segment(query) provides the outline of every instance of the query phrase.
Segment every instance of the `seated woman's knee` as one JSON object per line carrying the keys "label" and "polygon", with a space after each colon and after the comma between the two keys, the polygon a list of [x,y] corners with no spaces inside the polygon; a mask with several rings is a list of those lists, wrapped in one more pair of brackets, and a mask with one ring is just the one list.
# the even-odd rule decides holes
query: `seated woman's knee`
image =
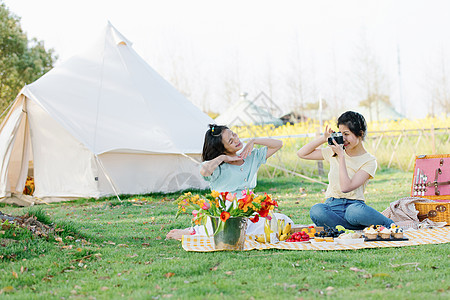
{"label": "seated woman's knee", "polygon": [[318,203],[318,204],[313,205],[310,210],[310,217],[313,218],[323,218],[324,215],[326,215],[327,209],[327,205],[322,203]]}
{"label": "seated woman's knee", "polygon": [[366,212],[367,208],[366,204],[362,203],[354,203],[350,205],[349,205],[346,210],[346,215],[364,215]]}

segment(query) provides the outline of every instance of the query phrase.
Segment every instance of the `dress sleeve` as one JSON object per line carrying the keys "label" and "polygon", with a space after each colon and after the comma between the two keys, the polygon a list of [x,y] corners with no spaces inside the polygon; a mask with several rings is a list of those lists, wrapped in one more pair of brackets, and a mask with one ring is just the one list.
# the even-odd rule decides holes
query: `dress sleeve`
{"label": "dress sleeve", "polygon": [[[210,182],[214,182],[219,176],[221,172],[221,166],[219,165],[210,176],[201,176],[205,179],[203,180]],[[204,162],[200,165],[200,169],[202,167],[205,162]]]}
{"label": "dress sleeve", "polygon": [[267,157],[266,159],[267,153],[268,148],[265,146],[260,148],[255,148],[252,152],[254,151],[255,153],[255,160],[259,162],[259,165],[264,164],[266,163]]}

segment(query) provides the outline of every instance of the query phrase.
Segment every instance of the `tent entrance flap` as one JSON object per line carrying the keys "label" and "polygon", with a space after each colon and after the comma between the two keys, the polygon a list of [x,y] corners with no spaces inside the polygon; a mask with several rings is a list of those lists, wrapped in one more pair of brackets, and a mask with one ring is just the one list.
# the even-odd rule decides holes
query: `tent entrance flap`
{"label": "tent entrance flap", "polygon": [[0,163],[1,176],[2,182],[0,186],[0,197],[4,197],[8,194],[22,192],[25,186],[29,170],[29,164],[32,159],[30,138],[29,125],[26,109],[26,104],[25,97],[18,98],[16,104],[6,119],[7,119],[9,124],[5,124],[2,130],[0,137],[1,141],[6,140],[5,147],[1,147],[0,151],[3,156],[3,159]]}
{"label": "tent entrance flap", "polygon": [[99,176],[97,163],[95,161],[95,157],[89,149],[72,135],[43,109],[38,103],[30,99],[27,105],[31,140],[33,152],[33,157],[35,188],[34,196],[39,198],[50,197],[99,197],[98,182],[94,179]]}

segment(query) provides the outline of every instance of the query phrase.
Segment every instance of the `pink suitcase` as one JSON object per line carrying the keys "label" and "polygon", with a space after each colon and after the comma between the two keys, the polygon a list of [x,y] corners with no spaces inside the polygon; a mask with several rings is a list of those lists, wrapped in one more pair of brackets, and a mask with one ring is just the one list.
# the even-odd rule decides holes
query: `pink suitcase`
{"label": "pink suitcase", "polygon": [[442,155],[421,155],[416,157],[412,182],[411,187],[411,196],[416,197],[420,197],[433,200],[436,202],[419,202],[415,203],[415,207],[419,211],[418,216],[419,220],[421,221],[426,218],[436,222],[446,222],[450,225],[450,154],[446,154]]}

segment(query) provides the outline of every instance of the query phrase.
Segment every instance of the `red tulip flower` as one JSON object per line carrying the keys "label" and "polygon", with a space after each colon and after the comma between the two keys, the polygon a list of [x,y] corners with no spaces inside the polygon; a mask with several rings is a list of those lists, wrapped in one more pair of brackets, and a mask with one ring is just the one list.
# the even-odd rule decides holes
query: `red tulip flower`
{"label": "red tulip flower", "polygon": [[257,223],[259,220],[259,215],[257,214],[252,218],[250,218],[250,221],[253,223]]}
{"label": "red tulip flower", "polygon": [[226,219],[227,221],[230,217],[230,213],[225,211],[223,211],[220,216],[221,221],[226,222]]}

